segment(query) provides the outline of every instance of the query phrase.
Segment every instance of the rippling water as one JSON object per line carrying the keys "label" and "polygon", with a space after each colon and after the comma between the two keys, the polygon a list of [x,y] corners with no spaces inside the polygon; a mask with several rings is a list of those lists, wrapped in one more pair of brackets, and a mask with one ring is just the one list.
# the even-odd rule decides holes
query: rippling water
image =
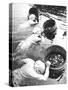
{"label": "rippling water", "polygon": [[[12,20],[13,24],[12,28],[13,27],[12,31],[12,35],[13,47],[13,51],[17,45],[20,41],[25,39],[26,38],[30,35],[31,35],[32,31],[34,28],[35,27],[30,27],[26,30],[24,30],[26,31],[22,30],[18,32],[17,31],[19,25],[24,22],[25,18],[24,17],[22,18],[16,17],[18,18],[13,18]],[[59,28],[64,31],[66,30],[66,18],[64,17],[58,16],[48,13],[49,16],[55,19],[58,24]],[[10,34],[11,36],[11,31],[9,32]],[[10,27],[11,29],[11,26]],[[11,37],[10,36],[10,38],[11,38]]]}

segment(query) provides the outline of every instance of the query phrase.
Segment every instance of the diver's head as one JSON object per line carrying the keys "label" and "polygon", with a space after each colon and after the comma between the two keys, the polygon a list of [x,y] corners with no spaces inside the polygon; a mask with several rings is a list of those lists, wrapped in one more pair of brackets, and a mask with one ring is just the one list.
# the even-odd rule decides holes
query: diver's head
{"label": "diver's head", "polygon": [[44,36],[46,36],[48,39],[53,40],[55,38],[56,32],[57,29],[55,20],[51,19],[47,20],[45,23],[44,21],[43,28],[44,32],[43,30]]}
{"label": "diver's head", "polygon": [[28,19],[32,19],[30,18],[33,17],[35,18],[35,21],[39,22],[38,10],[37,8],[33,7],[31,8],[30,8],[29,12]]}

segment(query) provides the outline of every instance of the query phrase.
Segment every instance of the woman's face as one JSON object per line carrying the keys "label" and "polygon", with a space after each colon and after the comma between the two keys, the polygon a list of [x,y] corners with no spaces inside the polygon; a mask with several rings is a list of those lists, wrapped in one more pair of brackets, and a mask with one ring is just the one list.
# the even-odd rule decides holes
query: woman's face
{"label": "woman's face", "polygon": [[41,74],[44,73],[45,69],[45,65],[41,60],[37,60],[39,61],[36,61],[34,66],[36,71],[36,72]]}
{"label": "woman's face", "polygon": [[29,16],[29,20],[35,21],[36,20],[36,16],[33,14],[32,14]]}

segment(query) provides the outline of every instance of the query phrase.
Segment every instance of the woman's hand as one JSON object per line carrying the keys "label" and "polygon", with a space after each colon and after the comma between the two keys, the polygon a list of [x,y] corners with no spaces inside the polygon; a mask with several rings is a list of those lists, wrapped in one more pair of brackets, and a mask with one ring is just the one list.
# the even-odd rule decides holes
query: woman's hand
{"label": "woman's hand", "polygon": [[30,27],[30,25],[33,25],[38,24],[38,22],[33,20],[29,20],[28,22]]}
{"label": "woman's hand", "polygon": [[36,34],[32,34],[32,35],[28,37],[25,41],[21,41],[18,46],[16,50],[17,52],[21,50],[25,50],[29,49],[29,47],[33,44],[37,44],[35,43],[41,42],[41,36]]}
{"label": "woman's hand", "polygon": [[50,66],[51,64],[50,60],[49,62],[48,60],[46,63],[47,66]]}
{"label": "woman's hand", "polygon": [[34,43],[40,42],[41,40],[41,35],[36,34],[32,34],[31,36],[26,39],[29,43],[33,44]]}

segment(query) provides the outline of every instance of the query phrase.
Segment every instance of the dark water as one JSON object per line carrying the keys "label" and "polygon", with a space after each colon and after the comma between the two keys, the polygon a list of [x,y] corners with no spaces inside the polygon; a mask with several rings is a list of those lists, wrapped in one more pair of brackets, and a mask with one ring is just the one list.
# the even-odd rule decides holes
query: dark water
{"label": "dark water", "polygon": [[62,16],[66,17],[66,6],[60,6],[54,5],[56,6],[52,5],[35,5],[39,10],[43,12],[47,12],[58,16]]}

